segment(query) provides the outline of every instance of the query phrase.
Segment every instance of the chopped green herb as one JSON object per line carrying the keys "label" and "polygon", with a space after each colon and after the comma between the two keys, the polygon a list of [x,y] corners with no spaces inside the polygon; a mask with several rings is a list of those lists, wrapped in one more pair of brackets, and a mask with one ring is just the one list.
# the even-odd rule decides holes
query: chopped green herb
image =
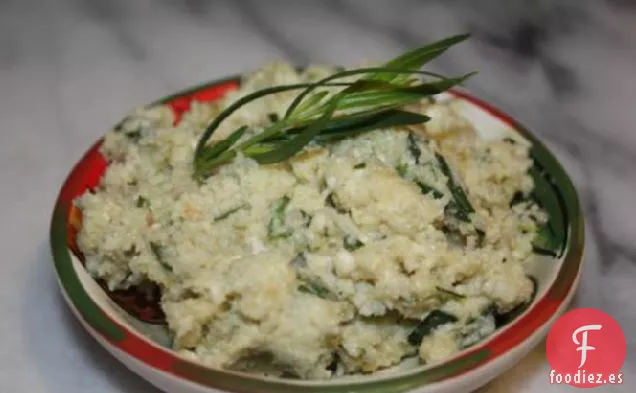
{"label": "chopped green herb", "polygon": [[227,218],[231,215],[246,207],[248,205],[243,204],[243,205],[238,206],[220,214],[220,215],[214,217],[214,222],[223,220]]}
{"label": "chopped green herb", "polygon": [[141,130],[139,129],[136,130],[127,132],[125,134],[130,140],[134,142],[138,142],[141,138]]}
{"label": "chopped green herb", "polygon": [[566,210],[563,205],[563,199],[558,188],[554,183],[554,179],[547,173],[535,165],[529,172],[533,178],[535,186],[531,196],[540,208],[544,210],[548,216],[548,221],[540,227],[533,244],[537,251],[548,250],[557,257],[562,254],[567,238]]}
{"label": "chopped green herb", "polygon": [[268,235],[273,238],[283,237],[287,237],[291,235],[290,231],[286,225],[286,215],[285,211],[287,207],[290,202],[290,198],[287,196],[283,196],[274,203],[271,210],[271,217],[268,226]]}
{"label": "chopped green herb", "polygon": [[438,190],[420,181],[415,181],[415,182],[418,186],[423,194],[429,195],[429,194],[435,199],[439,199],[443,198],[444,194]]}
{"label": "chopped green herb", "polygon": [[402,177],[405,177],[406,173],[407,175],[408,168],[406,164],[405,163],[401,163],[396,166],[396,170],[398,174]]}
{"label": "chopped green herb", "polygon": [[359,163],[355,165],[354,164],[354,169],[362,169],[366,167],[366,163],[362,162],[363,163]]}
{"label": "chopped green herb", "polygon": [[150,247],[151,251],[157,260],[164,269],[170,272],[174,271],[173,270],[172,266],[168,264],[165,260],[164,255],[163,257],[164,248],[163,246],[159,244],[154,242],[150,242]]}
{"label": "chopped green herb", "polygon": [[409,132],[407,139],[408,150],[414,159],[416,164],[419,164],[420,162],[421,153],[421,149],[416,138],[416,137],[413,132]]}
{"label": "chopped green herb", "polygon": [[438,309],[435,309],[425,317],[408,337],[408,341],[411,345],[418,346],[420,345],[424,337],[430,334],[437,328],[443,325],[457,322],[459,318]]}
{"label": "chopped green herb", "polygon": [[466,194],[462,187],[457,183],[449,166],[442,154],[436,153],[436,157],[440,165],[441,172],[447,177],[447,186],[453,197],[453,199],[447,205],[446,209],[449,214],[462,221],[467,222],[471,222],[470,214],[474,213],[474,209],[470,203]]}
{"label": "chopped green herb", "polygon": [[457,299],[464,299],[467,297],[454,291],[438,286],[436,286],[436,289],[440,292],[442,293],[450,296]]}
{"label": "chopped green herb", "polygon": [[136,207],[141,208],[146,208],[150,206],[150,202],[148,199],[141,195],[139,195],[136,201]]}
{"label": "chopped green herb", "polygon": [[348,234],[344,236],[343,241],[343,245],[345,249],[349,251],[353,251],[365,245],[357,238],[351,235]]}
{"label": "chopped green herb", "polygon": [[300,285],[298,288],[299,291],[305,293],[319,297],[328,300],[332,300],[334,297],[330,290],[321,283],[315,281],[311,281]]}

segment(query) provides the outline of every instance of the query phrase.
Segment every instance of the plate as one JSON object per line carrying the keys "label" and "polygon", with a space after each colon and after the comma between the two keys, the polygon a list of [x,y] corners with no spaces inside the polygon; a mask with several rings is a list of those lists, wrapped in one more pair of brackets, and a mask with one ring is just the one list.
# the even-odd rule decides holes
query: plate
{"label": "plate", "polygon": [[[556,253],[537,254],[527,271],[537,279],[537,295],[532,303],[514,319],[487,339],[437,364],[421,366],[409,361],[371,376],[356,376],[326,381],[303,381],[270,377],[208,367],[178,355],[170,349],[171,338],[166,328],[161,324],[162,316],[156,300],[132,291],[109,292],[106,287],[89,276],[83,265],[83,257],[76,244],[76,234],[81,225],[81,212],[72,204],[75,198],[98,185],[107,165],[99,150],[101,140],[96,142],[74,166],[61,189],[53,213],[50,235],[55,270],[64,298],[75,315],[90,334],[114,356],[132,370],[159,388],[170,393],[205,393],[220,392],[255,393],[404,393],[445,393],[469,391],[480,387],[514,365],[545,337],[550,326],[565,310],[575,291],[581,275],[584,238],[584,225],[578,196],[571,180],[557,160],[537,138],[517,121],[488,104],[461,90],[453,90],[438,97],[441,101],[453,98],[453,105],[458,112],[471,121],[482,138],[510,138],[517,142],[530,144],[534,165],[531,172],[542,191],[539,201],[550,216],[550,246]],[[176,122],[194,101],[210,102],[239,87],[241,78],[236,76],[207,83],[166,97],[155,102],[169,105],[175,113]]]}

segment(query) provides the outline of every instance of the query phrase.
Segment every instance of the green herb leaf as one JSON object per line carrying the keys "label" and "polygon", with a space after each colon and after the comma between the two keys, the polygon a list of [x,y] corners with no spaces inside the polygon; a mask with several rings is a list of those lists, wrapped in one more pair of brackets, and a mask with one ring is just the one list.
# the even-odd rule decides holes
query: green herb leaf
{"label": "green herb leaf", "polygon": [[457,322],[459,318],[438,309],[435,309],[425,317],[408,337],[408,342],[412,345],[419,346],[424,338],[431,333],[437,328],[443,325]]}
{"label": "green herb leaf", "polygon": [[441,171],[447,178],[447,186],[453,197],[453,200],[448,203],[447,210],[451,215],[464,222],[471,222],[470,214],[474,213],[474,209],[470,203],[466,194],[461,186],[456,181],[450,167],[443,156],[436,152],[436,157],[439,163]]}
{"label": "green herb leaf", "polygon": [[420,181],[415,180],[415,182],[418,186],[423,194],[429,195],[429,194],[435,199],[439,199],[443,198],[444,194],[438,190]]}
{"label": "green herb leaf", "polygon": [[364,169],[367,165],[367,164],[363,162],[361,163],[355,164],[353,168],[356,169]]}
{"label": "green herb leaf", "polygon": [[315,108],[325,97],[329,95],[329,92],[325,91],[320,91],[322,92],[317,92],[309,96],[297,106],[295,110],[299,117],[300,116],[307,115],[306,111],[307,112]]}
{"label": "green herb leaf", "polygon": [[150,203],[148,199],[141,195],[139,195],[136,201],[136,207],[141,208],[146,208],[150,206]]}
{"label": "green herb leaf", "polygon": [[174,271],[173,270],[172,266],[166,262],[164,256],[163,257],[164,248],[163,246],[159,244],[154,242],[150,242],[150,247],[151,251],[161,266],[166,270],[170,272]]}
{"label": "green herb leaf", "polygon": [[466,296],[458,293],[449,289],[444,288],[439,286],[436,286],[436,289],[440,292],[456,299],[466,299]]}
{"label": "green herb leaf", "polygon": [[397,172],[401,177],[405,177],[408,171],[408,166],[405,164],[407,163],[400,163],[395,168]]}
{"label": "green herb leaf", "polygon": [[[418,69],[428,62],[438,57],[451,47],[469,38],[470,34],[462,34],[446,38],[433,43],[410,51],[399,56],[385,64],[386,68]],[[391,74],[379,73],[371,77],[374,79],[396,82],[401,82],[406,76],[396,76]]]}
{"label": "green herb leaf", "polygon": [[292,139],[281,143],[277,149],[261,154],[252,156],[252,158],[261,164],[268,164],[283,161],[292,156],[305,147],[328,123],[328,122],[335,110],[336,106],[334,102],[328,110],[322,115],[320,119],[310,125],[302,132]]}
{"label": "green herb leaf", "polygon": [[[195,151],[195,164],[196,162],[196,158],[199,158],[207,142],[213,135],[223,121],[243,106],[250,102],[265,96],[287,91],[303,89],[313,85],[309,83],[303,83],[297,84],[276,86],[263,89],[249,94],[242,97],[233,103],[219,114],[205,130],[198,142]],[[328,85],[332,86],[346,86],[351,85],[348,83],[336,83]]]}
{"label": "green herb leaf", "polygon": [[204,147],[200,155],[208,159],[217,157],[220,154],[232,147],[243,135],[249,128],[246,126],[241,126],[226,138],[217,142],[210,147]]}
{"label": "green herb leaf", "polygon": [[421,149],[416,138],[416,137],[413,132],[409,132],[408,135],[407,140],[407,144],[409,152],[413,157],[415,161],[416,164],[420,164],[421,150]]}
{"label": "green herb leaf", "polygon": [[371,106],[383,108],[392,108],[399,107],[415,103],[420,101],[427,97],[441,93],[453,87],[461,84],[475,74],[471,73],[458,78],[450,78],[437,82],[425,83],[413,86],[403,87],[386,84],[383,85],[371,84],[370,87],[362,91],[349,93],[341,101],[338,106],[338,110],[346,110],[362,108]]}
{"label": "green herb leaf", "polygon": [[125,134],[127,138],[136,143],[137,142],[141,139],[141,129],[136,129],[138,130],[130,131],[126,132]]}
{"label": "green herb leaf", "polygon": [[350,251],[354,251],[363,246],[365,245],[356,237],[348,234],[343,237],[343,245],[346,250]]}
{"label": "green herb leaf", "polygon": [[543,255],[547,255],[553,257],[558,257],[562,251],[566,240],[566,227],[562,209],[558,197],[558,191],[556,187],[550,179],[548,174],[543,173],[535,166],[530,169],[530,173],[534,180],[535,186],[531,196],[534,200],[548,215],[548,222],[539,229],[533,244],[534,252]]}
{"label": "green herb leaf", "polygon": [[369,113],[365,116],[357,116],[356,122],[348,121],[352,119],[342,119],[342,122],[338,121],[334,122],[332,126],[316,137],[317,143],[330,143],[341,140],[360,135],[364,133],[376,130],[402,126],[420,124],[430,120],[429,117],[410,112],[398,110],[389,110],[384,112]]}
{"label": "green herb leaf", "polygon": [[215,222],[223,220],[242,209],[243,209],[248,206],[246,204],[242,204],[242,205],[236,207],[228,210],[224,212],[219,215],[214,217]]}
{"label": "green herb leaf", "polygon": [[[262,164],[268,164],[283,161],[300,151],[311,142],[327,143],[355,136],[377,128],[421,123],[428,120],[425,116],[388,111],[429,98],[463,82],[473,74],[455,78],[449,78],[430,72],[417,70],[425,63],[440,55],[451,46],[464,40],[468,36],[455,36],[409,52],[387,63],[386,67],[373,67],[342,71],[329,76],[315,83],[306,83],[269,87],[242,97],[225,109],[206,129],[196,146],[194,164],[194,176],[201,179],[212,174],[217,166],[230,162],[241,152]],[[283,119],[271,118],[273,123],[261,133],[239,143],[244,130],[239,129],[229,137],[211,147],[205,146],[215,131],[224,120],[247,103],[265,96],[295,89],[303,89],[288,107]],[[436,77],[438,81],[417,83],[412,77],[422,75]],[[315,92],[319,87],[345,87],[332,95],[326,91]],[[357,113],[333,118],[337,111],[363,109]],[[343,83],[336,80],[357,75],[367,76],[357,80]]]}
{"label": "green herb leaf", "polygon": [[330,290],[321,283],[314,281],[309,281],[299,286],[298,289],[301,292],[316,296],[326,300],[335,300],[333,295]]}
{"label": "green herb leaf", "polygon": [[274,203],[271,209],[271,217],[268,226],[268,234],[270,238],[288,237],[291,233],[286,225],[286,215],[285,211],[291,200],[288,196],[283,196]]}

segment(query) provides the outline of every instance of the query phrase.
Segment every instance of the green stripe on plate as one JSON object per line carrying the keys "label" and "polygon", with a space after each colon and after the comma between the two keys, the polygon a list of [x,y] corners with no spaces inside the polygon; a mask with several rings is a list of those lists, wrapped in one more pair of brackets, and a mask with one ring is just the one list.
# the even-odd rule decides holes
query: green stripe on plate
{"label": "green stripe on plate", "polygon": [[126,335],[122,329],[110,320],[92,300],[88,295],[83,287],[75,270],[67,245],[67,220],[69,212],[69,207],[63,205],[59,200],[54,211],[50,231],[50,239],[55,268],[64,291],[87,323],[110,341],[116,343],[125,339]]}

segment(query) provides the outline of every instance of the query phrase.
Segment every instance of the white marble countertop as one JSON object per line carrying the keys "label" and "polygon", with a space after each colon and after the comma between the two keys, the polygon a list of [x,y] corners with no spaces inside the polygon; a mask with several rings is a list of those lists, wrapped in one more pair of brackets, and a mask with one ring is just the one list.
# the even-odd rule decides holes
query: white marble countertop
{"label": "white marble countertop", "polygon": [[[0,392],[59,393],[124,393],[157,391],[116,362],[85,334],[63,305],[51,267],[48,242],[49,219],[56,194],[69,169],[87,147],[131,107],[199,82],[251,69],[266,59],[282,58],[301,63],[312,61],[352,64],[364,58],[383,59],[409,47],[458,32],[471,31],[475,39],[449,53],[435,68],[451,73],[479,69],[481,74],[469,83],[469,89],[517,117],[546,140],[574,178],[584,202],[588,227],[585,272],[575,305],[600,308],[617,318],[627,334],[636,330],[636,222],[630,200],[636,193],[636,139],[633,92],[636,88],[636,8],[631,0],[494,1],[301,1],[109,0],[0,0],[0,196],[2,267],[0,278]],[[523,362],[479,392],[567,392],[575,389],[548,385],[548,366],[541,346]],[[636,377],[636,340],[628,334],[628,358],[623,369],[627,382]],[[625,392],[634,390],[627,385],[600,388],[596,391]]]}

